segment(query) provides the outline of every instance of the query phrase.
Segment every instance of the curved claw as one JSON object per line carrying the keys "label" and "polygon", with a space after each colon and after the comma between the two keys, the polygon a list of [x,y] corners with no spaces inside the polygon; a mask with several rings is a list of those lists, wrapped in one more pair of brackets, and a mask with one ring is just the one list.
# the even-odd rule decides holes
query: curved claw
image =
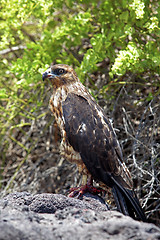
{"label": "curved claw", "polygon": [[89,192],[95,195],[96,195],[100,193],[104,192],[104,190],[100,188],[97,188],[92,185],[88,184],[84,185],[83,185],[79,187],[71,188],[70,191],[70,195],[69,193],[68,197],[73,197],[77,196],[77,198],[80,198],[82,196],[87,192]]}

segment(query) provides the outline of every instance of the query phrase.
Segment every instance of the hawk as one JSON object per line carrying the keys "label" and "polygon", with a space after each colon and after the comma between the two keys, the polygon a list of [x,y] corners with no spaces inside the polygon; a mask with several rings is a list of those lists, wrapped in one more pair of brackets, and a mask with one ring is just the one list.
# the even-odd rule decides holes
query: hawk
{"label": "hawk", "polygon": [[131,175],[124,162],[121,149],[113,128],[109,120],[106,116],[102,108],[97,104],[95,100],[80,81],[72,67],[64,64],[51,64],[51,67],[43,73],[43,81],[47,78],[49,79],[53,87],[53,93],[50,100],[50,108],[54,115],[61,132],[62,139],[60,149],[63,156],[69,161],[77,164],[79,172],[82,174],[82,186],[73,191],[69,196],[73,196],[76,194],[81,194],[86,191],[97,192],[93,186],[93,179],[99,182],[104,190],[106,186],[112,188],[113,195],[118,211],[124,214],[146,222],[146,218],[133,189],[133,185]]}

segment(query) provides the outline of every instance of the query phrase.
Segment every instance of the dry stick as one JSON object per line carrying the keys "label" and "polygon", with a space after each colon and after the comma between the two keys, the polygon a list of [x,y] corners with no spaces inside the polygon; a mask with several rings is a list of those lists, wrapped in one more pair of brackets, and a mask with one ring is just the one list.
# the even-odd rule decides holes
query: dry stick
{"label": "dry stick", "polygon": [[[147,185],[151,186],[149,188],[149,193],[147,195],[147,199],[146,197],[144,204],[143,202],[143,207],[145,207],[146,206],[148,201],[153,193],[155,179],[156,179],[155,175],[155,171],[153,162],[156,158],[154,151],[153,144],[153,133],[154,129],[153,128],[151,139],[152,137],[152,142],[150,150],[151,156],[151,162],[152,172],[148,174],[151,176],[151,180],[149,181]],[[152,114],[153,114],[152,108],[151,105],[153,101],[153,99],[146,108],[142,116],[139,126],[138,131],[136,135],[136,139],[137,139],[139,135],[142,128],[142,122],[146,113],[148,110],[149,108]],[[133,148],[133,158],[135,166],[138,166],[136,160],[135,156],[136,148],[136,144],[134,141]],[[142,171],[141,168],[137,168],[140,169],[143,173],[143,169]],[[154,118],[154,122],[155,124],[155,120]],[[148,148],[147,148],[148,150],[150,149]]]}
{"label": "dry stick", "polygon": [[20,163],[16,169],[15,173],[14,173],[8,182],[6,186],[3,191],[2,196],[3,197],[8,190],[9,190],[10,186],[16,177],[22,165],[23,165],[27,158],[30,152],[29,150],[26,156]]}
{"label": "dry stick", "polygon": [[[140,167],[138,166],[135,155],[135,142],[137,142],[143,146],[147,149],[147,151],[151,152],[152,151],[152,147],[150,150],[147,146],[137,139],[137,134],[136,137],[132,137],[134,136],[132,135],[128,132],[129,127],[125,118],[123,118],[124,126],[125,126],[125,130],[128,135],[134,139],[133,157],[134,164],[137,169],[144,174],[147,174],[151,176],[151,181],[147,183],[149,184],[147,185],[150,185],[150,190],[145,201],[142,206],[143,207],[145,207],[149,199],[153,192],[154,183],[155,179],[155,175],[153,171],[151,172],[153,173],[147,172],[149,171],[144,170]],[[129,119],[128,115],[125,110],[124,108],[122,109],[125,114],[126,117],[129,123],[130,127],[134,133],[135,133],[131,123]],[[142,117],[141,122],[143,118],[144,117]]]}
{"label": "dry stick", "polygon": [[113,120],[114,111],[115,113],[116,109],[116,108],[120,97],[123,91],[125,91],[125,89],[126,83],[121,89],[118,95],[114,104],[112,112],[110,116]]}
{"label": "dry stick", "polygon": [[[11,140],[15,142],[15,143],[21,147],[26,151],[26,155],[24,159],[20,162],[15,171],[15,172],[10,179],[7,184],[3,191],[2,196],[6,195],[5,194],[9,189],[12,183],[16,177],[21,168],[21,167],[25,162],[27,160],[28,156],[34,148],[36,144],[39,140],[40,139],[37,139],[34,141],[29,149],[24,146],[21,142],[17,141],[14,137],[10,136],[9,136]],[[29,132],[28,130],[28,134],[26,134],[27,137],[31,137],[30,136],[33,131],[34,126],[35,122],[35,118],[33,121],[32,119],[32,123]]]}
{"label": "dry stick", "polygon": [[[140,144],[144,146],[147,150],[148,151],[149,151],[148,147],[140,141],[133,136],[133,135],[128,132],[128,127],[129,129],[127,122],[125,118],[123,118],[124,125],[127,136],[128,135],[134,140],[136,141]],[[144,174],[148,174],[152,176],[148,171],[144,170],[138,166],[137,161],[136,163],[135,154],[133,157],[135,167],[139,170]],[[123,108],[124,113],[125,111],[125,109]]]}
{"label": "dry stick", "polygon": [[[144,203],[143,205],[144,207],[147,203],[149,199],[153,193],[154,191],[153,192],[154,188],[154,183],[156,178],[155,173],[154,163],[157,158],[156,154],[155,156],[155,151],[153,145],[153,137],[155,129],[155,117],[154,117],[153,128],[151,135],[151,162],[152,174],[152,178],[149,185],[150,185],[150,189],[148,195],[147,193],[147,198],[146,198]],[[152,114],[154,116],[153,110],[152,111],[152,106],[149,106],[150,111]]]}
{"label": "dry stick", "polygon": [[4,55],[9,53],[12,52],[25,49],[28,47],[22,45],[18,45],[20,46],[11,47],[7,49],[2,50],[0,51],[0,55]]}
{"label": "dry stick", "polygon": [[[130,126],[130,128],[132,128],[133,133],[135,133],[134,129],[130,121],[127,113],[124,107],[122,109],[125,114],[126,118],[125,120],[124,116],[123,118],[124,126],[125,126],[125,130],[127,134],[128,135],[137,142],[146,148],[146,149],[149,153],[151,150],[142,142],[136,138],[136,135],[135,137],[131,134],[130,134],[128,130]],[[128,126],[127,122],[126,120],[127,119],[130,125]],[[137,168],[137,163],[135,165]]]}
{"label": "dry stick", "polygon": [[[138,141],[139,135],[142,128],[142,122],[146,113],[148,110],[153,100],[152,100],[146,108],[143,114],[142,115],[139,126],[138,125],[138,130],[136,135],[135,136],[135,141],[133,143],[133,158],[135,166],[137,167],[137,164],[135,156],[136,148],[136,143],[139,142],[140,144],[140,141]],[[150,153],[151,151],[152,150],[148,148],[148,147],[141,143],[145,148],[146,146],[146,148]]]}
{"label": "dry stick", "polygon": [[[127,113],[124,107],[122,109],[124,113],[127,120],[127,121],[125,121],[126,123],[125,127],[126,125],[127,127],[127,123],[128,121],[129,125],[128,129],[130,128],[132,130],[132,134],[136,135],[135,134],[135,132],[131,122]],[[128,131],[125,133],[129,134],[128,130],[127,129],[126,128],[124,129]],[[123,120],[126,120],[124,119],[123,117]],[[132,135],[132,137],[133,137],[133,136]]]}

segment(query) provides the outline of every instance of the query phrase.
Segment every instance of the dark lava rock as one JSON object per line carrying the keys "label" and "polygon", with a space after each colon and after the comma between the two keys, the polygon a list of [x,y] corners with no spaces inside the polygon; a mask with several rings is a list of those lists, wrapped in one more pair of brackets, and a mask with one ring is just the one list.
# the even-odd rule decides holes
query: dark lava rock
{"label": "dark lava rock", "polygon": [[130,239],[137,240],[160,240],[160,229],[153,224],[138,222],[129,217],[124,216],[116,211],[108,211],[108,208],[101,198],[87,193],[82,200],[71,198],[69,198],[59,194],[42,194],[32,195],[23,191],[22,193],[17,193],[11,194],[0,200],[0,240],[33,240],[37,239],[52,240],[56,239],[57,240],[72,240],[70,239],[79,240],[92,240],[111,239],[122,240]]}

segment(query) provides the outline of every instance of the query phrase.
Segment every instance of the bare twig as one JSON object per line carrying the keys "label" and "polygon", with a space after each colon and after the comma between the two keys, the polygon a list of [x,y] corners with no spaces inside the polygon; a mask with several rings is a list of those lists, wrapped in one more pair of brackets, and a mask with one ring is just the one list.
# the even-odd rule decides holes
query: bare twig
{"label": "bare twig", "polygon": [[0,51],[0,55],[4,55],[9,53],[12,52],[22,50],[28,48],[26,46],[20,45],[19,46],[11,47],[7,49],[2,50]]}

